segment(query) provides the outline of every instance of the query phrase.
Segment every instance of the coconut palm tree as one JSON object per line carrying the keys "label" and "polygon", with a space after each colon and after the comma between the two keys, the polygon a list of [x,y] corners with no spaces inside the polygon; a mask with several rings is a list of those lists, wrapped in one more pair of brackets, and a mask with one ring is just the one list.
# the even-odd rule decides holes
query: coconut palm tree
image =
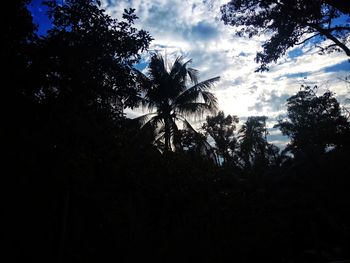
{"label": "coconut palm tree", "polygon": [[146,80],[143,91],[143,106],[147,107],[151,112],[138,118],[144,128],[151,128],[155,133],[154,142],[165,152],[172,151],[172,145],[176,147],[176,142],[175,138],[178,130],[177,123],[181,122],[184,123],[184,128],[195,131],[186,118],[190,116],[203,116],[204,113],[214,113],[217,109],[217,99],[209,90],[220,77],[215,77],[198,83],[198,70],[187,67],[193,60],[184,61],[182,56],[177,57],[172,65],[168,67],[166,61],[158,52],[152,56],[149,66],[148,74],[145,76]]}

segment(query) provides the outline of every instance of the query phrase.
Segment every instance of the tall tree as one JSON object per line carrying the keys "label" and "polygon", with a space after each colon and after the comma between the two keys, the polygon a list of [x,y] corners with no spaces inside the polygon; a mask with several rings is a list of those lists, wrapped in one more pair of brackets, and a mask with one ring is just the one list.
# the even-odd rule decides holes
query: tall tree
{"label": "tall tree", "polygon": [[29,138],[27,142],[21,144],[22,152],[28,153],[24,162],[29,162],[34,174],[44,174],[52,180],[65,187],[65,195],[60,254],[63,258],[67,238],[66,231],[70,208],[70,198],[76,192],[76,188],[87,189],[92,181],[100,181],[101,177],[106,178],[108,173],[114,170],[123,143],[124,133],[121,125],[125,123],[122,117],[124,107],[134,107],[139,98],[140,91],[136,79],[136,70],[132,67],[140,58],[141,52],[147,49],[151,40],[150,35],[145,31],[136,29],[133,25],[136,16],[133,9],[124,10],[123,20],[112,19],[101,7],[98,0],[67,0],[65,1],[48,1],[49,13],[53,23],[52,27],[45,36],[39,39],[37,43],[37,51],[30,62],[30,69],[35,78],[31,95],[37,109],[36,115],[30,119],[31,128],[25,127],[25,138]]}
{"label": "tall tree", "polygon": [[172,150],[172,141],[173,135],[178,131],[177,121],[183,122],[186,129],[194,130],[186,119],[189,116],[200,116],[207,112],[211,113],[217,111],[217,99],[209,90],[220,77],[216,77],[200,82],[198,80],[198,70],[188,67],[192,60],[184,62],[183,57],[177,57],[169,69],[163,57],[159,54],[154,54],[149,65],[149,70],[147,78],[148,82],[144,90],[144,105],[148,107],[151,111],[155,108],[156,112],[147,114],[137,119],[147,126],[157,130],[158,132],[155,142],[161,144],[164,151],[167,152]]}
{"label": "tall tree", "polygon": [[68,98],[78,103],[106,109],[115,114],[122,114],[123,108],[134,106],[138,99],[139,90],[136,84],[136,74],[133,66],[140,58],[141,52],[147,49],[151,40],[150,34],[143,30],[138,30],[132,26],[137,18],[134,9],[124,10],[123,20],[113,19],[100,8],[100,2],[93,0],[66,0],[62,6],[58,1],[53,0],[46,2],[50,9],[49,14],[53,21],[53,26],[42,40],[38,68],[43,78],[36,92],[42,100],[51,98],[63,99]]}
{"label": "tall tree", "polygon": [[302,89],[295,95],[290,97],[287,101],[288,113],[286,119],[279,121],[276,127],[279,127],[283,134],[288,136],[292,139],[286,148],[297,156],[306,156],[321,154],[330,146],[335,147],[343,147],[346,142],[349,135],[350,125],[346,118],[341,115],[341,109],[338,102],[331,92],[327,91],[321,96],[316,95],[317,87],[302,86]]}
{"label": "tall tree", "polygon": [[322,47],[321,51],[343,51],[350,58],[350,51],[349,42],[350,34],[350,27],[345,18],[349,18],[350,12],[348,5],[335,2],[345,2],[342,1],[312,0],[314,1],[302,0],[232,0],[221,7],[222,18],[225,23],[236,28],[237,35],[252,37],[257,35],[266,34],[271,36],[263,45],[263,51],[257,53],[255,60],[260,65],[257,71],[261,71],[268,70],[268,64],[272,63],[285,54],[288,49],[294,46],[302,44],[313,38],[318,38],[317,43],[327,39],[333,42],[325,47]]}
{"label": "tall tree", "polygon": [[268,143],[267,138],[268,131],[267,133],[266,123],[267,117],[265,116],[250,116],[239,131],[239,144],[240,148],[239,150],[239,154],[244,165],[248,169],[255,167],[265,167],[271,163],[272,159],[276,159],[279,151],[277,147],[273,145]]}
{"label": "tall tree", "polygon": [[31,2],[28,0],[18,0],[16,1],[11,1],[4,3],[4,10],[6,10],[7,15],[2,18],[0,27],[2,34],[2,43],[3,47],[0,52],[1,56],[2,82],[9,88],[3,89],[4,95],[8,101],[14,100],[18,100],[28,88],[28,69],[33,58],[32,58],[34,50],[34,44],[37,39],[35,35],[36,26],[33,23],[31,14],[27,9],[27,5]]}
{"label": "tall tree", "polygon": [[233,156],[235,149],[236,151],[237,141],[234,132],[236,129],[236,125],[239,120],[237,116],[230,116],[232,115],[225,116],[224,112],[220,111],[217,115],[213,116],[208,116],[205,122],[202,127],[209,136],[214,140],[216,148],[217,155],[218,155],[223,159],[223,163],[227,163]]}

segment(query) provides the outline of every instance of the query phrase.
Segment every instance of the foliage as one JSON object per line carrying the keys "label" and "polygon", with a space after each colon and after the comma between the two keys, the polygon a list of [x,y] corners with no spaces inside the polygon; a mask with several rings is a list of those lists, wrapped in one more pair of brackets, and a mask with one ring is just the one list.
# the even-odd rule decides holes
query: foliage
{"label": "foliage", "polygon": [[261,168],[265,169],[269,164],[274,164],[277,159],[279,155],[279,150],[276,146],[272,145],[267,142],[267,134],[268,134],[266,126],[267,116],[250,116],[239,131],[239,136],[240,140],[239,145],[240,149],[239,151],[239,155],[244,165],[247,169],[254,168]]}
{"label": "foliage", "polygon": [[317,42],[328,39],[333,43],[322,49],[322,52],[335,50],[340,51],[344,51],[350,58],[349,39],[350,28],[348,24],[339,22],[341,17],[350,14],[349,8],[344,4],[342,8],[340,3],[334,5],[335,1],[316,0],[312,1],[300,0],[285,0],[281,1],[277,0],[233,0],[221,7],[222,19],[225,23],[236,28],[237,35],[251,37],[266,34],[270,36],[268,40],[263,44],[263,51],[257,53],[255,60],[260,65],[257,71],[263,71],[268,70],[268,64],[275,61],[286,53],[288,49],[296,45],[300,45],[313,38],[318,38]]}
{"label": "foliage", "polygon": [[55,1],[45,2],[50,8],[49,14],[53,19],[53,27],[41,41],[40,63],[37,70],[45,77],[36,93],[40,100],[70,97],[79,103],[107,109],[116,116],[122,114],[124,108],[135,106],[139,99],[139,90],[136,80],[136,72],[132,67],[140,58],[140,53],[148,48],[151,38],[149,34],[143,30],[138,30],[132,26],[137,17],[134,13],[134,9],[124,10],[123,21],[113,19],[98,7],[98,1],[68,0],[62,6]]}
{"label": "foliage", "polygon": [[207,112],[215,112],[217,108],[217,99],[209,90],[220,77],[216,77],[200,82],[198,80],[198,71],[187,66],[191,63],[191,60],[184,62],[181,56],[176,58],[173,64],[169,69],[163,57],[159,54],[154,54],[149,65],[149,73],[146,77],[146,83],[144,87],[144,99],[143,103],[151,111],[155,108],[158,112],[151,113],[138,118],[144,125],[145,128],[150,127],[157,131],[155,143],[161,146],[162,150],[167,152],[172,150],[171,139],[178,130],[177,121],[183,122],[185,129],[194,130],[186,119],[189,116],[200,116]]}
{"label": "foliage", "polygon": [[279,120],[277,127],[281,128],[282,133],[290,137],[291,141],[287,148],[288,150],[297,155],[303,154],[310,156],[324,153],[330,147],[343,147],[350,130],[349,123],[345,117],[341,115],[341,109],[339,104],[331,92],[327,91],[321,96],[317,96],[317,86],[313,87],[307,86],[302,86],[302,88],[298,93],[287,100],[288,114],[286,120]]}
{"label": "foliage", "polygon": [[224,163],[230,162],[228,161],[233,159],[232,158],[236,149],[237,141],[234,135],[234,131],[236,130],[236,125],[238,122],[238,117],[229,115],[225,116],[224,112],[219,111],[217,115],[213,116],[208,116],[205,122],[202,127],[208,136],[208,135],[214,140],[216,148],[217,155],[221,157]]}

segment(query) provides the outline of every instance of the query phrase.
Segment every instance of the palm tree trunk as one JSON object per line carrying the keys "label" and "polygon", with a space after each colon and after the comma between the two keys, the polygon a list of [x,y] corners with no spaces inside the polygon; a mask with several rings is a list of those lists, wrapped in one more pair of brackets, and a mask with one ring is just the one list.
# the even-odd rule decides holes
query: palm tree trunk
{"label": "palm tree trunk", "polygon": [[165,153],[169,152],[171,150],[170,141],[170,123],[169,118],[166,117],[165,120]]}

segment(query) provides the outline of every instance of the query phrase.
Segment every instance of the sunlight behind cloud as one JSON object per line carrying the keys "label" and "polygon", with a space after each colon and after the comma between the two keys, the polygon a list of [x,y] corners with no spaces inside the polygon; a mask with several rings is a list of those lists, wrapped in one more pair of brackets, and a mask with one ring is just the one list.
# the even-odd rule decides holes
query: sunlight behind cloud
{"label": "sunlight behind cloud", "polygon": [[192,0],[181,1],[171,0],[158,0],[154,1],[138,0],[122,0],[118,1],[106,0],[102,3],[108,13],[115,17],[121,17],[123,8],[134,7],[139,18],[136,26],[149,31],[154,39],[150,50],[161,52],[169,56],[182,55],[189,59],[193,59],[192,66],[200,71],[200,79],[206,79],[216,76],[221,76],[221,80],[213,91],[218,99],[220,109],[229,114],[244,117],[251,115],[265,115],[272,119],[281,114],[285,113],[285,99],[297,92],[302,84],[319,85],[322,89],[335,91],[337,96],[344,97],[348,91],[345,84],[338,79],[350,74],[350,70],[329,72],[325,72],[326,68],[336,65],[347,60],[347,56],[342,53],[333,53],[320,56],[318,50],[309,44],[289,50],[276,64],[272,64],[269,72],[259,73],[254,72],[257,66],[254,60],[257,51],[261,50],[261,44],[268,37],[263,35],[250,39],[235,36],[231,27],[224,25],[220,18],[220,6],[228,0],[214,1]]}

